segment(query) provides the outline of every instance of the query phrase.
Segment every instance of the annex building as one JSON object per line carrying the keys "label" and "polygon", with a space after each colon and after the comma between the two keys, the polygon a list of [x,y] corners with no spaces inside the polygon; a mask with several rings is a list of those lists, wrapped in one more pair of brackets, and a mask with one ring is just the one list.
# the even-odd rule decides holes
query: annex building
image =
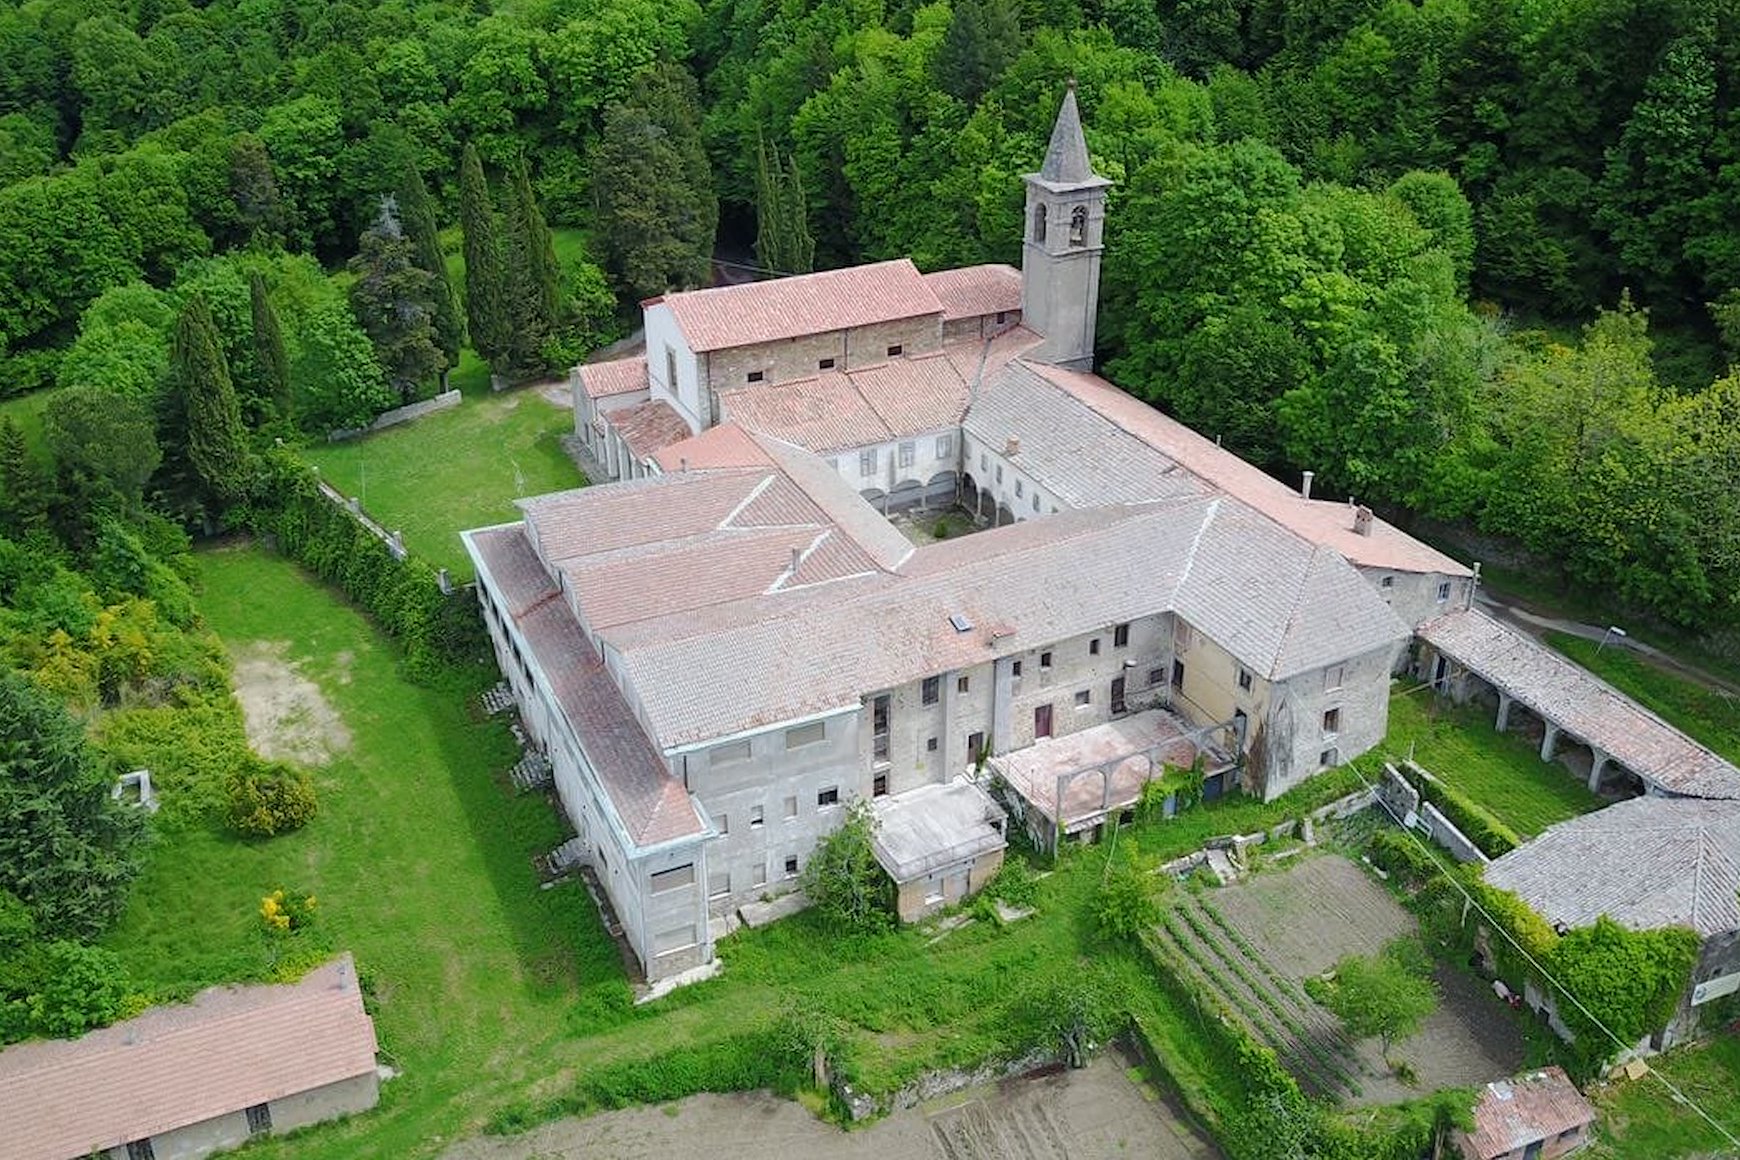
{"label": "annex building", "polygon": [[[650,980],[710,962],[716,930],[741,907],[790,888],[814,845],[853,799],[870,799],[883,822],[878,849],[908,919],[962,898],[996,869],[1010,811],[1043,842],[1092,833],[1166,767],[1201,765],[1211,798],[1236,786],[1267,799],[1374,746],[1386,733],[1388,685],[1417,626],[1471,601],[1470,570],[1357,507],[1287,486],[1091,373],[1107,182],[1092,172],[1073,91],[1066,95],[1041,170],[1028,176],[1023,267],[983,266],[925,274],[905,259],[733,287],[668,294],[644,303],[646,355],[575,369],[575,429],[615,481],[522,501],[523,520],[464,533],[496,653],[584,850]],[[985,530],[933,541],[936,514],[963,507]],[[1008,813],[984,791],[993,775],[1010,796]]]}

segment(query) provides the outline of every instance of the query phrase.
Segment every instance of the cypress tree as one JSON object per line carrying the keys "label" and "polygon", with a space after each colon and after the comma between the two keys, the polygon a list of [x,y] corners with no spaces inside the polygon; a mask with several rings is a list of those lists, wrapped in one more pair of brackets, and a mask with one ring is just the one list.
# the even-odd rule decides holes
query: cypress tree
{"label": "cypress tree", "polygon": [[219,345],[215,324],[202,294],[190,295],[178,318],[171,351],[171,372],[185,409],[188,459],[207,491],[223,504],[233,502],[247,493],[250,470],[249,451],[233,383]]}
{"label": "cypress tree", "polygon": [[559,276],[553,245],[553,238],[537,205],[523,159],[514,164],[504,216],[504,246],[509,366],[514,374],[535,373],[544,369],[543,349],[555,330],[559,300]]}
{"label": "cypress tree", "polygon": [[457,305],[439,239],[436,207],[415,165],[407,162],[398,197],[401,224],[413,247],[416,264],[434,279],[430,294],[435,343],[447,362],[441,371],[442,390],[446,389],[449,369],[457,365],[464,340],[464,322]]}
{"label": "cypress tree", "polygon": [[472,342],[482,357],[493,366],[501,362],[506,354],[508,331],[501,241],[486,179],[475,147],[469,143],[464,148],[460,179],[460,209],[465,267],[465,297],[466,317]]}
{"label": "cypress tree", "polygon": [[432,302],[436,289],[435,279],[416,264],[414,246],[402,229],[392,197],[384,197],[374,223],[361,239],[361,250],[349,267],[358,276],[349,293],[353,310],[372,342],[381,368],[403,403],[415,400],[419,385],[440,372],[446,364],[436,344]]}
{"label": "cypress tree", "polygon": [[263,276],[256,270],[249,279],[253,350],[255,354],[256,392],[258,398],[269,403],[279,418],[290,419],[294,409],[289,374],[289,366],[278,317],[268,298]]}
{"label": "cypress tree", "polygon": [[49,502],[49,479],[30,451],[23,430],[10,415],[0,416],[0,533],[17,536],[43,524]]}
{"label": "cypress tree", "polygon": [[759,263],[766,268],[782,274],[808,273],[813,269],[814,241],[809,230],[803,188],[795,157],[787,159],[790,165],[783,164],[777,146],[770,150],[758,139],[757,197],[757,217],[758,231],[756,249]]}

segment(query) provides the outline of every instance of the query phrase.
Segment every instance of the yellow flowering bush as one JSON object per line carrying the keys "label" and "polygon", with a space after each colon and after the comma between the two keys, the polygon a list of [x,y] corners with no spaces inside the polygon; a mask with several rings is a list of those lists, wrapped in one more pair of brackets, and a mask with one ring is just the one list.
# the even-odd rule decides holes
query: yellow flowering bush
{"label": "yellow flowering bush", "polygon": [[262,924],[268,933],[286,935],[303,930],[312,925],[317,902],[315,896],[309,893],[297,891],[288,891],[279,888],[263,898],[259,911]]}

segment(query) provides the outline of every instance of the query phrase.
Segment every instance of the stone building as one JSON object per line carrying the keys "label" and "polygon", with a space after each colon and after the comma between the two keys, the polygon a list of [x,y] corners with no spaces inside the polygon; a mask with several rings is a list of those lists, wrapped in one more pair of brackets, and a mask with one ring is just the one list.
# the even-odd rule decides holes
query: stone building
{"label": "stone building", "polygon": [[[575,429],[618,482],[522,502],[522,521],[465,534],[496,651],[532,733],[549,753],[565,809],[649,977],[664,977],[711,959],[713,939],[740,906],[790,887],[815,843],[859,796],[891,816],[1018,754],[1023,777],[1006,779],[1025,818],[1048,817],[1054,836],[1089,835],[1169,763],[1202,761],[1211,796],[1237,787],[1268,798],[1370,749],[1386,732],[1388,684],[1415,624],[1470,600],[1471,572],[1360,508],[1284,484],[1090,373],[1107,182],[1093,174],[1073,90],[1066,94],[1043,165],[1029,180],[1023,269],[987,265],[924,275],[905,259],[773,281],[666,295],[644,303],[648,354],[574,370]],[[989,855],[993,842],[970,825],[902,830],[938,848],[889,850],[884,865],[916,894],[902,910],[920,911],[983,878],[948,848]],[[935,543],[902,532],[887,518],[962,507],[988,529]]]}
{"label": "stone building", "polygon": [[0,1051],[0,1158],[6,1160],[188,1160],[236,1147],[262,1134],[278,1133],[374,1107],[379,1095],[373,1022],[365,1012],[352,959],[346,954],[312,971],[297,984],[212,988],[185,1005],[160,1007],[74,1040],[32,1041]]}
{"label": "stone building", "polygon": [[1593,1105],[1581,1094],[1561,1067],[1548,1068],[1484,1086],[1473,1110],[1473,1129],[1456,1131],[1455,1143],[1464,1160],[1553,1160],[1571,1153],[1590,1142],[1597,1115]]}

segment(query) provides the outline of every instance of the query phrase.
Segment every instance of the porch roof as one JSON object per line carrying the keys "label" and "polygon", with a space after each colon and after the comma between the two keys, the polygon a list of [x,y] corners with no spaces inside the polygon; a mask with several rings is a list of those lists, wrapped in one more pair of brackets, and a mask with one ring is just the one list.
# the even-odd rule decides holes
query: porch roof
{"label": "porch roof", "polygon": [[878,823],[873,840],[877,860],[896,883],[905,883],[948,866],[971,860],[1007,845],[1001,827],[1003,811],[984,791],[969,781],[959,780],[950,783],[926,785],[897,795],[875,799],[873,806]]}

